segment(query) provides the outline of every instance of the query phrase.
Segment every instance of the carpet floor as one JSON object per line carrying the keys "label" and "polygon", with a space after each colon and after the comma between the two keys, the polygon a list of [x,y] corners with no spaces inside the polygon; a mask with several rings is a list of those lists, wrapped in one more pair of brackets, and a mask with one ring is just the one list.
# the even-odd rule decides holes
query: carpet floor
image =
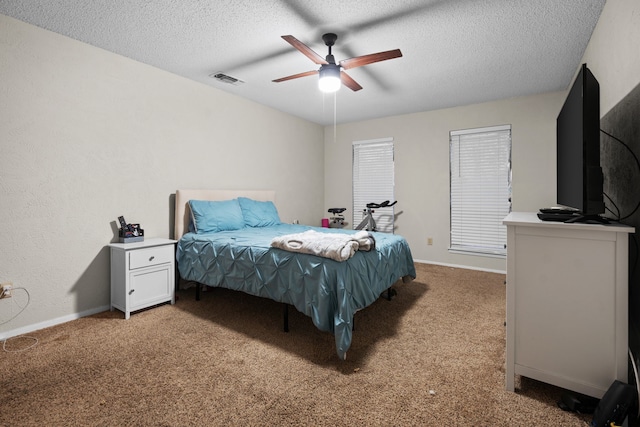
{"label": "carpet floor", "polygon": [[[333,335],[317,330],[309,319],[292,308],[289,315],[290,333],[282,332],[282,306],[272,301],[224,289],[216,289],[203,293],[201,301],[195,302],[193,289],[179,291],[176,305],[167,304],[134,313],[128,321],[120,311],[100,313],[9,340],[0,354],[0,426],[188,426],[288,426],[389,426],[587,426],[591,417],[563,411],[556,406],[563,390],[526,378],[516,378],[516,393],[505,391],[505,275],[432,265],[417,264],[418,278],[409,284],[395,283],[397,294],[390,302],[383,298],[356,314],[353,341],[345,362],[337,358]],[[22,352],[34,337],[39,343]]]}

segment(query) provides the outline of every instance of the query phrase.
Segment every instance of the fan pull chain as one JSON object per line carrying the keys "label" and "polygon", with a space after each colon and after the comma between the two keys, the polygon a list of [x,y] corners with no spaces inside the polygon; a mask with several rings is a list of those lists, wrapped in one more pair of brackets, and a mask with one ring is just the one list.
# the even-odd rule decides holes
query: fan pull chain
{"label": "fan pull chain", "polygon": [[338,142],[337,141],[337,92],[334,92],[334,143]]}

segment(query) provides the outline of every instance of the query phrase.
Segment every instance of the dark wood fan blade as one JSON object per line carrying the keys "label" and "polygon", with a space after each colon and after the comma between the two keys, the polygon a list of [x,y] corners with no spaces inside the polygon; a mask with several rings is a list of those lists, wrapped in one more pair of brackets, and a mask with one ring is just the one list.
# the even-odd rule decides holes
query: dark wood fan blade
{"label": "dark wood fan blade", "polygon": [[311,75],[318,74],[319,70],[312,70],[314,71],[310,71],[297,74],[277,79],[273,80],[273,82],[281,82],[290,80]]}
{"label": "dark wood fan blade", "polygon": [[291,35],[286,35],[281,37],[310,59],[315,63],[321,65],[329,63],[323,57],[319,55],[314,51]]}
{"label": "dark wood fan blade", "polygon": [[362,88],[356,81],[343,71],[340,73],[342,85],[343,84],[352,90],[355,91],[361,90]]}
{"label": "dark wood fan blade", "polygon": [[345,69],[350,69],[366,65],[373,63],[396,58],[402,57],[402,52],[398,49],[366,55],[361,56],[348,59],[340,61],[339,65]]}

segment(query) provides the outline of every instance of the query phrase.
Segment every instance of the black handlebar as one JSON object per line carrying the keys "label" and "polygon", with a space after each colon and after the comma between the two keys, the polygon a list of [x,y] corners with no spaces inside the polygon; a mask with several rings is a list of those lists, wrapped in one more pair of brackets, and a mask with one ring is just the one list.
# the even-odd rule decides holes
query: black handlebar
{"label": "black handlebar", "polygon": [[395,201],[392,203],[391,204],[389,200],[387,200],[380,203],[367,203],[366,206],[368,208],[379,208],[390,207],[396,204],[398,202],[396,201]]}

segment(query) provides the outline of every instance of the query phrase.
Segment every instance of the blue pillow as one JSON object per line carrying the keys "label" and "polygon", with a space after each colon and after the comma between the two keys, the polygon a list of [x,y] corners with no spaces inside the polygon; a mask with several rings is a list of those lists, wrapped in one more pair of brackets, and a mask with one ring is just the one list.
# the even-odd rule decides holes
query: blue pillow
{"label": "blue pillow", "polygon": [[281,222],[275,205],[270,201],[258,201],[243,197],[239,197],[238,200],[244,218],[244,222],[247,227],[262,227],[281,224]]}
{"label": "blue pillow", "polygon": [[191,220],[195,232],[199,234],[230,230],[236,230],[244,227],[244,218],[237,199],[232,200],[218,201],[189,200],[191,215]]}

